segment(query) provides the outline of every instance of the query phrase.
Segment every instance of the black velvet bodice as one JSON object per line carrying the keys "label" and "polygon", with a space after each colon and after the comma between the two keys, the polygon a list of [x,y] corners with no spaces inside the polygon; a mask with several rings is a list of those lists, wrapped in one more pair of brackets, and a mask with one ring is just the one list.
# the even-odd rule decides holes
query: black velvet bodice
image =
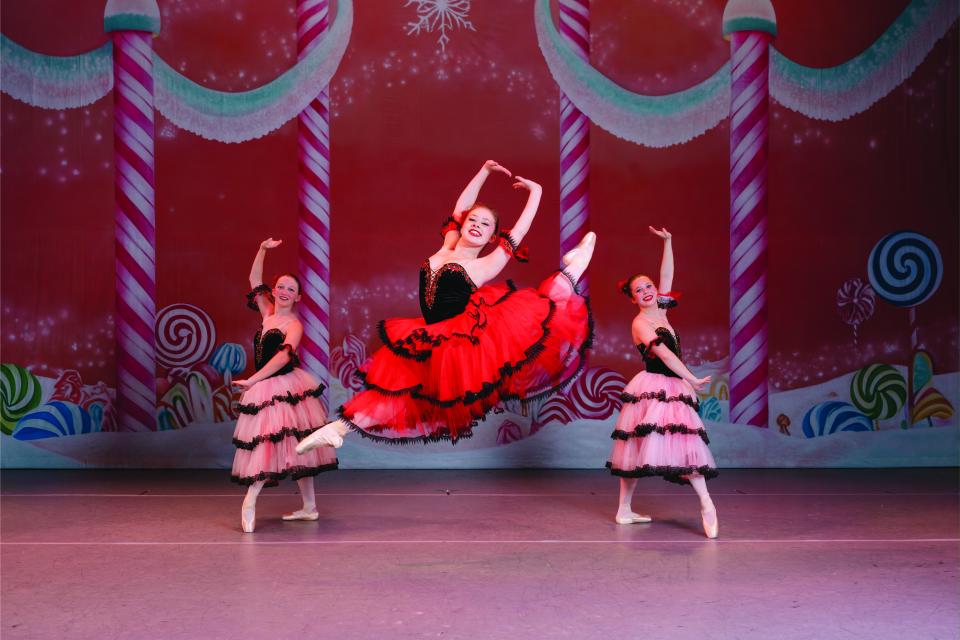
{"label": "black velvet bodice", "polygon": [[463,267],[456,263],[446,263],[434,272],[430,267],[429,260],[420,268],[420,279],[419,296],[422,315],[427,324],[431,324],[452,318],[464,311],[470,298],[476,287]]}
{"label": "black velvet bodice", "polygon": [[[286,335],[279,329],[274,328],[263,332],[262,328],[255,334],[254,343],[255,367],[257,371],[265,366],[281,349],[284,344]],[[291,351],[290,356],[290,362],[275,373],[271,377],[288,374],[298,365],[298,359],[296,354]]]}
{"label": "black velvet bodice", "polygon": [[679,358],[682,360],[682,352],[680,344],[679,334],[675,334],[665,327],[659,327],[655,330],[658,337],[651,342],[650,345],[641,344],[637,345],[637,349],[644,360],[647,372],[660,374],[671,377],[680,378],[678,374],[674,372],[658,357],[652,352],[652,348],[657,344],[661,344],[665,346]]}

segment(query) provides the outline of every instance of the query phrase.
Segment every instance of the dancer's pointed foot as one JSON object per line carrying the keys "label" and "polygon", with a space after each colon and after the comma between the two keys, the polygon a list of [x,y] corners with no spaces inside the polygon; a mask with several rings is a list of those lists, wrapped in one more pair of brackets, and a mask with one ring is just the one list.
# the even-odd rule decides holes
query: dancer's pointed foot
{"label": "dancer's pointed foot", "polygon": [[319,519],[319,513],[315,510],[309,510],[301,509],[294,512],[285,514],[282,516],[282,520],[287,521],[315,521]]}
{"label": "dancer's pointed foot", "polygon": [[241,525],[243,532],[248,533],[254,532],[256,515],[255,510],[256,506],[255,503],[249,504],[245,502],[242,507],[241,512]]}
{"label": "dancer's pointed foot", "polygon": [[592,257],[596,242],[596,234],[593,232],[587,232],[578,245],[563,256],[562,260],[565,270],[575,281],[579,280],[583,273],[586,269]]}
{"label": "dancer's pointed foot", "polygon": [[716,509],[712,504],[707,508],[702,508],[701,511],[702,524],[704,532],[707,538],[713,539],[718,537],[719,531],[719,524]]}
{"label": "dancer's pointed foot", "polygon": [[336,427],[336,423],[330,423],[308,436],[297,445],[296,450],[297,454],[303,454],[316,448],[326,446],[336,448],[340,448],[343,443],[343,438]]}
{"label": "dancer's pointed foot", "polygon": [[623,524],[646,523],[652,522],[652,517],[646,515],[638,514],[629,510],[620,510],[616,515],[615,520],[617,524]]}

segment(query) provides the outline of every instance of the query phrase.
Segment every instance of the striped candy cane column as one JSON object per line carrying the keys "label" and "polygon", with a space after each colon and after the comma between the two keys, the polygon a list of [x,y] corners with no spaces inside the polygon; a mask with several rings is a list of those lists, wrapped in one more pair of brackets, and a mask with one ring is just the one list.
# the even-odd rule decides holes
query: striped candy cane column
{"label": "striped candy cane column", "polygon": [[723,18],[724,35],[731,39],[731,76],[730,153],[730,370],[729,377],[731,422],[768,428],[768,334],[766,288],[767,262],[767,176],[768,76],[769,44],[775,32],[775,17],[768,1],[733,0],[727,5]]}
{"label": "striped candy cane column", "polygon": [[[302,364],[321,382],[329,387],[330,331],[329,297],[330,293],[330,191],[329,92],[325,87],[298,117],[299,211],[299,272],[302,278],[303,289],[300,310],[304,326],[304,333],[300,346]],[[297,0],[297,13],[298,57],[302,58],[316,45],[329,23],[329,0]],[[326,406],[329,395],[324,394],[322,400]]]}
{"label": "striped candy cane column", "polygon": [[155,188],[154,155],[155,150],[152,48],[152,34],[159,31],[159,11],[154,1],[111,1],[105,8],[105,31],[112,32],[114,81],[114,134],[116,283],[117,404],[119,429],[126,431],[156,430],[156,354],[155,339],[156,293]]}
{"label": "striped candy cane column", "polygon": [[[560,95],[560,196],[560,246],[562,255],[574,248],[588,231],[589,149],[589,121],[561,90]],[[589,60],[589,0],[559,0],[559,30],[576,53],[585,60]],[[588,280],[585,274],[580,280],[580,288],[583,295],[588,295]]]}

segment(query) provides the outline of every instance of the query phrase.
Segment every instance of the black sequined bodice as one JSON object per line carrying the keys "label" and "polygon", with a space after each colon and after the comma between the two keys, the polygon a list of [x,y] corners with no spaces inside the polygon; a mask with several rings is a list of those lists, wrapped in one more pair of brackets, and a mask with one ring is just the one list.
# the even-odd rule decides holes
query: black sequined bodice
{"label": "black sequined bodice", "polygon": [[476,287],[462,266],[453,262],[444,264],[435,271],[431,269],[428,259],[420,269],[420,279],[419,296],[422,315],[427,324],[431,324],[452,318],[464,311],[470,298]]}
{"label": "black sequined bodice", "polygon": [[637,345],[637,349],[644,360],[647,372],[660,374],[671,377],[680,378],[681,376],[674,372],[658,357],[652,351],[653,346],[659,343],[665,346],[680,359],[682,360],[682,350],[680,344],[679,334],[675,334],[665,327],[659,327],[655,330],[658,337],[649,346],[643,344]]}
{"label": "black sequined bodice", "polygon": [[[270,329],[265,332],[261,329],[255,334],[254,343],[255,367],[257,371],[265,366],[280,350],[280,348],[284,343],[286,336],[280,329]],[[294,356],[291,361],[270,377],[284,375],[291,372],[295,368],[297,360]]]}

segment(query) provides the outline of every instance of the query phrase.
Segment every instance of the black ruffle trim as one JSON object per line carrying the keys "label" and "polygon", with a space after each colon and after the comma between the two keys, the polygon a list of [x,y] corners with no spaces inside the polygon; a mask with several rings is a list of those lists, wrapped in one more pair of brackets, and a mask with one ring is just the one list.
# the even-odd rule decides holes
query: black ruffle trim
{"label": "black ruffle trim", "polygon": [[656,400],[662,402],[681,402],[691,407],[695,410],[699,410],[699,400],[693,397],[683,394],[668,397],[665,390],[660,390],[656,392],[645,392],[638,395],[629,394],[625,392],[621,394],[620,398],[623,403],[637,403],[644,400]]}
{"label": "black ruffle trim", "polygon": [[658,297],[657,306],[661,309],[670,309],[676,307],[678,304],[677,300],[671,297],[663,296]]}
{"label": "black ruffle trim", "polygon": [[289,392],[285,394],[273,396],[271,399],[258,404],[239,404],[237,410],[240,414],[255,415],[265,408],[276,404],[282,402],[294,405],[308,398],[319,398],[325,389],[325,385],[321,383],[316,388],[308,390],[300,394],[293,394]]}
{"label": "black ruffle trim", "polygon": [[254,311],[259,311],[259,308],[256,302],[256,297],[259,295],[266,295],[272,304],[272,291],[270,287],[264,284],[260,284],[248,293],[246,295],[248,308]]}
{"label": "black ruffle trim", "polygon": [[460,225],[454,216],[451,215],[444,221],[441,227],[441,236],[446,236],[447,233],[451,231],[460,231]]}
{"label": "black ruffle trim", "polygon": [[690,484],[689,480],[684,477],[696,473],[708,480],[716,477],[720,474],[716,468],[705,466],[698,467],[688,466],[683,467],[667,466],[654,466],[646,465],[630,470],[624,470],[613,468],[611,463],[607,461],[606,466],[612,474],[619,477],[638,478],[642,477],[659,476],[669,482],[684,485]]}
{"label": "black ruffle trim", "polygon": [[265,481],[265,486],[269,487],[278,485],[280,480],[288,477],[293,480],[297,480],[301,478],[316,476],[324,472],[338,469],[338,460],[334,462],[316,467],[311,467],[301,466],[291,467],[281,472],[262,472],[254,476],[237,476],[231,475],[231,481],[238,484],[248,486],[256,482]]}
{"label": "black ruffle trim", "polygon": [[521,263],[527,263],[529,260],[529,251],[527,247],[517,242],[508,231],[500,231],[498,234],[502,241],[501,246],[509,252],[512,257]]}
{"label": "black ruffle trim", "polygon": [[[512,400],[533,401],[550,396],[565,388],[581,374],[585,366],[585,354],[592,346],[595,334],[595,327],[589,298],[583,298],[587,311],[588,335],[578,350],[579,365],[569,376],[555,385],[542,391],[524,396],[517,394],[503,394],[500,399],[506,401]],[[363,437],[375,441],[401,445],[405,444],[449,441],[454,445],[458,440],[472,437],[472,432],[459,433],[454,439],[447,428],[433,436],[398,437],[380,436],[366,431],[355,424],[349,417],[344,414],[342,405],[338,411],[340,418]],[[406,393],[413,394],[420,386],[397,391],[385,390],[381,392],[387,395],[402,395]],[[489,411],[485,411],[463,428],[471,428],[477,425],[479,420],[485,417]],[[368,383],[364,380],[364,384],[369,389]],[[393,427],[385,426],[385,430]],[[377,430],[375,426],[370,429]],[[358,376],[362,378],[358,371]]]}
{"label": "black ruffle trim", "polygon": [[525,366],[535,360],[543,351],[550,332],[549,325],[556,313],[556,303],[550,300],[549,312],[541,324],[542,334],[538,340],[524,351],[524,357],[515,363],[506,363],[498,370],[496,379],[482,383],[480,389],[466,392],[461,396],[454,398],[443,400],[430,396],[421,394],[422,383],[410,388],[395,390],[383,388],[369,381],[363,371],[355,374],[363,383],[366,389],[388,396],[395,396],[408,395],[415,399],[422,400],[439,407],[452,407],[459,404],[470,405],[491,395],[499,388],[505,378],[515,374]]}
{"label": "black ruffle trim", "polygon": [[661,435],[671,434],[692,435],[698,435],[705,444],[709,444],[709,439],[705,430],[701,429],[694,429],[682,424],[675,424],[659,425],[647,423],[638,425],[632,430],[628,431],[616,429],[611,433],[611,438],[617,440],[628,440],[632,438],[643,438],[655,432]]}
{"label": "black ruffle trim", "polygon": [[299,357],[292,346],[286,343],[282,343],[278,348],[278,352],[283,351],[287,351],[289,359],[289,364],[285,366],[290,366],[296,368],[300,366],[300,361]]}
{"label": "black ruffle trim", "polygon": [[287,438],[291,437],[295,438],[298,442],[319,429],[321,427],[314,427],[307,429],[299,429],[291,427],[284,427],[277,432],[266,435],[257,436],[249,441],[245,441],[235,438],[231,441],[236,448],[252,451],[265,442],[278,443]]}
{"label": "black ruffle trim", "polygon": [[[339,418],[345,422],[351,430],[357,433],[363,438],[379,443],[394,445],[426,444],[446,441],[454,445],[461,440],[473,437],[472,428],[478,424],[477,420],[471,421],[469,425],[460,430],[455,438],[449,429],[445,428],[435,434],[409,437],[397,437],[381,436],[362,429],[343,413],[343,407],[339,407],[338,414]],[[381,429],[391,429],[394,428],[384,424]],[[376,431],[379,426],[374,426],[369,428]]]}
{"label": "black ruffle trim", "polygon": [[[386,332],[386,320],[381,320],[377,326],[378,335],[382,343],[397,356],[421,362],[428,360],[432,354],[432,349],[440,346],[454,337],[465,339],[475,345],[479,344],[479,339],[472,335],[458,332],[447,335],[432,336],[426,327],[416,329],[402,339],[392,340]],[[487,306],[496,306],[502,303],[512,296],[518,289],[511,279],[506,281],[507,290],[502,296]]]}

